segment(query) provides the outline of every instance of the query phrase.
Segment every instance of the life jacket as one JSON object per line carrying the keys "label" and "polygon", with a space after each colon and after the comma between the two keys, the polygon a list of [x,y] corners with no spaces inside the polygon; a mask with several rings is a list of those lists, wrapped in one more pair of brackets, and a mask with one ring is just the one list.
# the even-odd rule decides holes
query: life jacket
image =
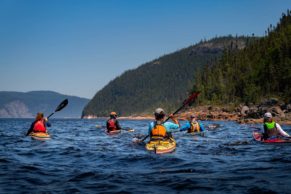
{"label": "life jacket", "polygon": [[40,132],[46,133],[46,129],[44,120],[39,120],[37,121],[36,121],[33,128],[33,132],[37,132],[35,133]]}
{"label": "life jacket", "polygon": [[163,124],[157,124],[155,121],[154,126],[151,131],[151,139],[162,139],[167,137],[167,132],[165,126],[161,125]]}
{"label": "life jacket", "polygon": [[267,130],[265,130],[267,137],[278,136],[279,134],[278,130],[277,129],[276,124],[273,120],[273,122],[269,123],[271,122],[265,122],[264,124],[264,128]]}
{"label": "life jacket", "polygon": [[109,119],[107,122],[107,130],[109,131],[113,131],[117,130],[116,120],[114,119]]}
{"label": "life jacket", "polygon": [[201,130],[200,126],[198,122],[190,122],[190,128],[188,129],[188,133],[198,132],[202,131]]}

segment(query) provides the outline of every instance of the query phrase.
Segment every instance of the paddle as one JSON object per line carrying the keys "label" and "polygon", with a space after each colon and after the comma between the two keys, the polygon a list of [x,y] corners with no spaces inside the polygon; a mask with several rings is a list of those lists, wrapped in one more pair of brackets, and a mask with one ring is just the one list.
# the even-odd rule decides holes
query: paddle
{"label": "paddle", "polygon": [[48,119],[49,118],[55,113],[61,110],[65,107],[66,107],[68,103],[68,99],[66,99],[60,103],[53,113],[52,113],[46,118]]}
{"label": "paddle", "polygon": [[[59,111],[63,109],[63,108],[67,106],[68,102],[68,99],[66,99],[62,101],[55,110],[55,111],[48,116],[47,119],[51,117],[54,113]],[[27,136],[32,132],[33,128],[32,126],[28,131],[26,135]]]}
{"label": "paddle", "polygon": [[[201,92],[193,92],[188,98],[184,100],[182,106],[177,109],[172,115],[175,115],[176,114],[181,110],[188,105],[192,104],[196,99],[200,93]],[[142,142],[150,136],[149,135],[145,136],[143,139],[139,140],[136,140],[136,142],[140,143]],[[169,116],[163,123],[167,122],[170,118]]]}

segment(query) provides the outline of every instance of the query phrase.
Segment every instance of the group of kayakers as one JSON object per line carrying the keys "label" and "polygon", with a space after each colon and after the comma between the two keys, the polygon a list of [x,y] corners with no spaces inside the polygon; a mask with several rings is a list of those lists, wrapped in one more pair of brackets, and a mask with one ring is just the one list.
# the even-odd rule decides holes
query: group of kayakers
{"label": "group of kayakers", "polygon": [[[181,126],[180,124],[173,114],[169,115],[169,119],[173,121],[171,122],[165,120],[166,115],[165,111],[161,108],[157,108],[154,112],[155,121],[151,122],[148,127],[148,135],[151,141],[169,138],[173,135],[170,133],[176,130],[182,131],[186,131],[189,133],[201,132],[205,131],[205,129],[201,122],[199,122],[194,114],[189,114],[187,117],[187,123]],[[274,121],[271,112],[264,113],[264,120],[263,129],[264,127],[263,139],[271,139],[280,136],[287,137],[291,136],[283,130],[279,124]],[[37,113],[35,120],[31,125],[30,129],[28,130],[26,136],[32,133],[47,133],[47,127],[51,126],[47,118],[44,117],[43,113]],[[108,132],[119,130],[121,130],[121,127],[117,119],[117,112],[110,112],[110,118],[106,122],[107,133]]]}

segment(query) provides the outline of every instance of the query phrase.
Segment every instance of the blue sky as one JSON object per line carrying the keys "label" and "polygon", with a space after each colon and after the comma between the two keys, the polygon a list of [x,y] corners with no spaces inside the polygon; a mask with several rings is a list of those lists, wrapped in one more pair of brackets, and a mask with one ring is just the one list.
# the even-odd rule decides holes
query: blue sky
{"label": "blue sky", "polygon": [[104,87],[108,82],[129,69],[133,69],[144,63],[163,55],[194,44],[205,38],[209,39],[216,36],[229,35],[249,35],[253,33],[258,36],[262,36],[269,25],[277,23],[283,12],[291,8],[291,0],[165,0],[0,0],[0,91],[17,91],[50,90],[66,94],[92,98],[96,92]]}

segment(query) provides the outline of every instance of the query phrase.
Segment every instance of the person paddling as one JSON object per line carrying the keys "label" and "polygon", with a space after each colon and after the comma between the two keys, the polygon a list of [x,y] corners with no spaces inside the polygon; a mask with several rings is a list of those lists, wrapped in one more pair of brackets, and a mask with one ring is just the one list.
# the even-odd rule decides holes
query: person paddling
{"label": "person paddling", "polygon": [[121,127],[117,119],[117,113],[115,112],[111,112],[110,114],[110,118],[107,120],[106,124],[107,132],[119,130],[121,130]]}
{"label": "person paddling", "polygon": [[180,130],[181,131],[187,131],[187,133],[201,132],[205,131],[204,127],[202,123],[197,121],[195,115],[193,114],[189,114],[187,117],[188,122],[181,127]]}
{"label": "person paddling", "polygon": [[37,113],[35,120],[31,125],[30,129],[27,131],[26,136],[28,136],[31,132],[36,133],[47,133],[47,128],[45,127],[50,127],[51,125],[48,121],[48,119],[44,117],[43,113],[39,112],[40,113]]}
{"label": "person paddling", "polygon": [[263,139],[271,139],[279,137],[277,136],[290,137],[290,135],[283,130],[279,124],[274,121],[271,113],[269,112],[268,112],[264,114],[264,123],[263,127],[264,127]]}
{"label": "person paddling", "polygon": [[154,113],[155,119],[155,121],[150,123],[149,126],[148,131],[150,139],[150,141],[158,140],[162,139],[166,139],[171,137],[171,131],[180,127],[180,125],[178,121],[174,116],[173,114],[169,115],[169,118],[174,122],[164,122],[165,118],[165,113],[163,109],[161,108],[157,108]]}

